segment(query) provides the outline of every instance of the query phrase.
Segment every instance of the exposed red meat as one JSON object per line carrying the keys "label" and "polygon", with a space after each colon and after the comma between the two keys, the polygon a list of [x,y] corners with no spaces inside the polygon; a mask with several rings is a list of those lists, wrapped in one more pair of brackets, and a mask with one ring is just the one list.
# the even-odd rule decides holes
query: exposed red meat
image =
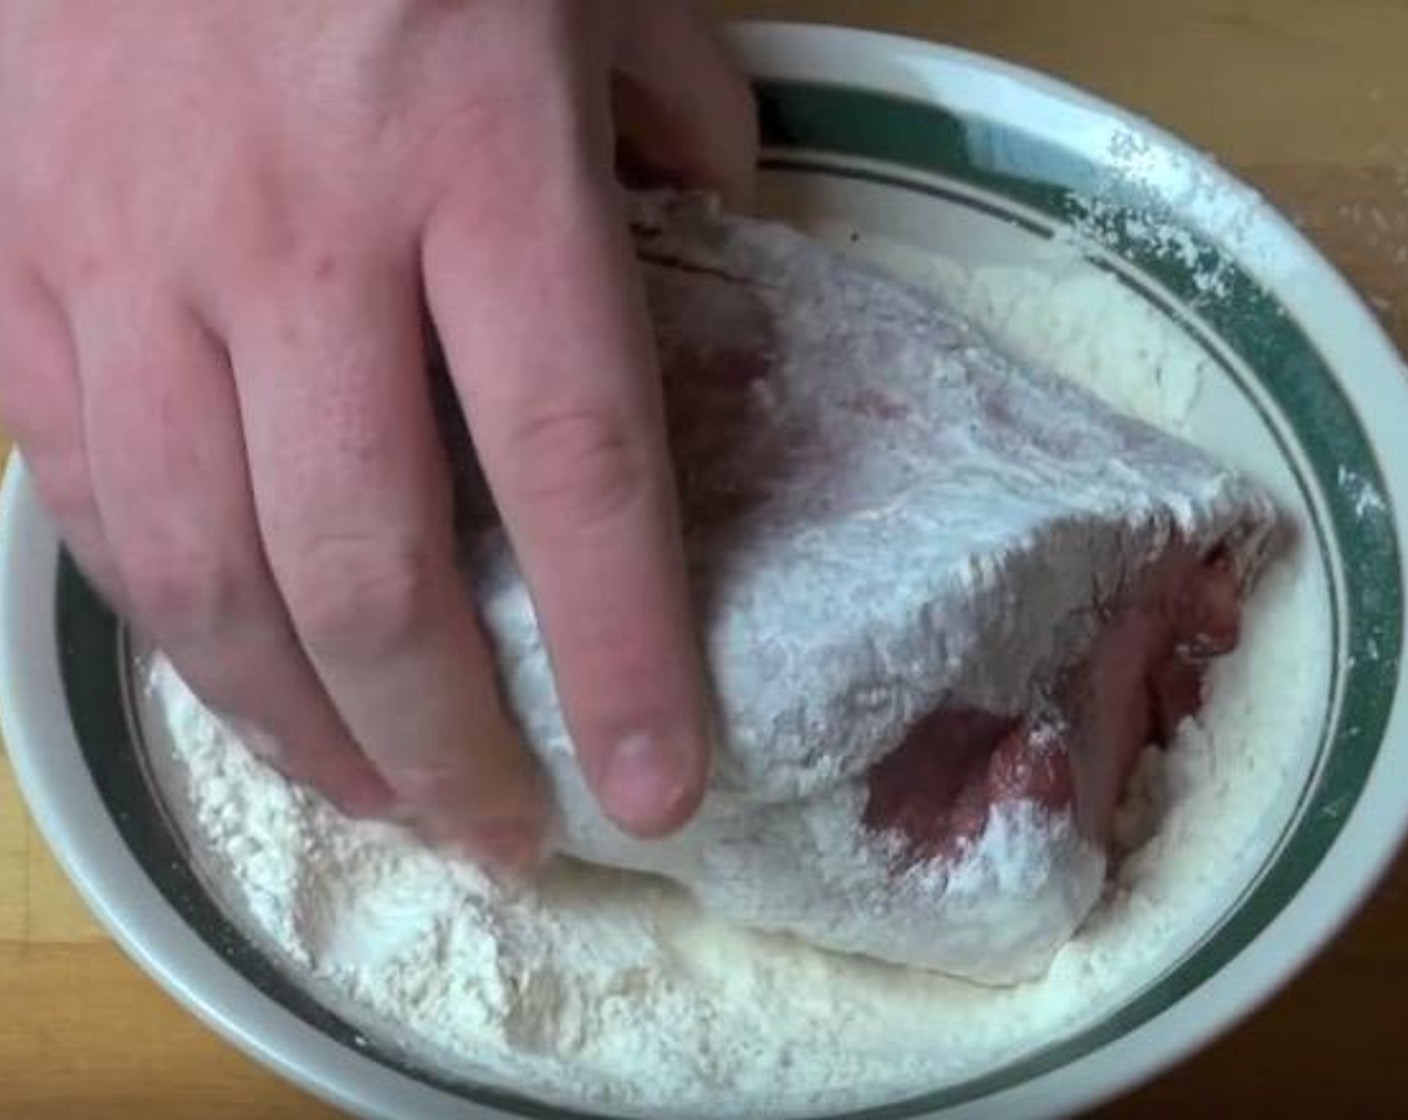
{"label": "exposed red meat", "polygon": [[1209,658],[1235,649],[1241,609],[1234,571],[1224,551],[1194,562],[1187,547],[1172,546],[1128,601],[1111,609],[1088,654],[1069,669],[1067,679],[1049,706],[1018,719],[981,711],[939,709],[918,722],[900,745],[868,771],[864,822],[872,829],[897,831],[905,837],[912,858],[951,857],[981,834],[994,805],[1022,799],[1058,811],[1072,806],[1083,833],[1097,843],[1107,843],[1114,807],[1141,750],[1148,745],[1166,745],[1182,720],[1201,707],[1203,675]]}

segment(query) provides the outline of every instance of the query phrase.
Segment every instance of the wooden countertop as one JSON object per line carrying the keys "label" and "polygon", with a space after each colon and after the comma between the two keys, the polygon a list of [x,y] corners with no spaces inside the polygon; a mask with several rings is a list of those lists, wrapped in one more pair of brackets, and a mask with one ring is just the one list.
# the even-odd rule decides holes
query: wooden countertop
{"label": "wooden countertop", "polygon": [[[1408,348],[1408,253],[1408,198],[1408,0],[894,0],[714,0],[713,8],[727,17],[774,17],[864,25],[944,40],[1061,74],[1180,132],[1257,186],[1293,216],[1371,300],[1402,347]],[[177,1007],[111,944],[74,895],[27,820],[5,763],[0,761],[0,1117],[315,1117],[332,1113],[244,1058]],[[1404,859],[1350,928],[1299,980],[1242,1028],[1160,1081],[1103,1111],[1108,1118],[1177,1114],[1200,1107],[1223,1113],[1408,1115],[1408,863]]]}

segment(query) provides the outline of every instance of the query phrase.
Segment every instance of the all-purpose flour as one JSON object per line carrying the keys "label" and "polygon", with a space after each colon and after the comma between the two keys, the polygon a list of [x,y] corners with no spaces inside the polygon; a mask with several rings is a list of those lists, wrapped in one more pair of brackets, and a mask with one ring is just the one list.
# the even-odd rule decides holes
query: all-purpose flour
{"label": "all-purpose flour", "polygon": [[[799,1115],[912,1095],[986,1071],[1085,1023],[1151,980],[1188,946],[1242,878],[1294,769],[1294,751],[1318,709],[1327,626],[1307,572],[1296,557],[1273,568],[1256,596],[1240,652],[1212,669],[1210,701],[1200,722],[1186,724],[1172,750],[1145,758],[1124,819],[1123,840],[1132,851],[1095,914],[1040,981],[1009,989],[986,989],[931,975],[817,951],[793,940],[727,927],[703,914],[678,889],[649,878],[563,863],[531,890],[504,894],[468,866],[432,854],[394,825],[349,822],[267,769],[201,707],[162,660],[154,661],[148,703],[171,734],[164,780],[204,868],[247,927],[286,959],[290,971],[368,1033],[408,1047],[424,1065],[569,1103],[657,1116]],[[1116,406],[1178,432],[1204,379],[1201,352],[1134,295],[1095,271],[1066,274],[960,268],[894,252],[890,262],[939,286],[957,306],[1021,356],[1081,379]]]}

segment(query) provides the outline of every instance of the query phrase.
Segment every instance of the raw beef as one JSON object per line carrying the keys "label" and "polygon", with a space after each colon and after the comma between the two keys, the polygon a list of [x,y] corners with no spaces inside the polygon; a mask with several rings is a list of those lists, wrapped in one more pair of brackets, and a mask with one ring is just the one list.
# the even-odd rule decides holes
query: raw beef
{"label": "raw beef", "polygon": [[467,561],[515,712],[557,787],[566,853],[586,860],[660,874],[686,885],[705,906],[744,925],[791,932],[820,945],[1000,984],[1038,975],[1096,902],[1105,875],[1110,818],[1136,754],[1200,706],[1204,664],[1236,646],[1240,603],[1269,552],[1277,516],[1258,488],[1183,443],[1114,413],[1075,387],[1011,362],[932,297],[778,225],[725,217],[697,198],[659,195],[636,199],[637,242],[663,365],[692,576],[719,716],[719,754],[711,790],[697,819],[676,837],[647,843],[623,835],[601,816],[574,763],[526,590],[493,519],[470,514],[463,533]]}

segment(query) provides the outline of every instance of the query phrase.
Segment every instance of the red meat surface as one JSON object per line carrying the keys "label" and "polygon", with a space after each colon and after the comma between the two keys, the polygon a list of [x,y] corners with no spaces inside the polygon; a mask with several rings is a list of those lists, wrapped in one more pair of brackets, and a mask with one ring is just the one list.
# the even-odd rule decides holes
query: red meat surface
{"label": "red meat surface", "polygon": [[1019,718],[972,710],[939,709],[917,724],[902,743],[869,771],[865,823],[872,829],[900,832],[915,858],[948,857],[981,834],[993,805],[1010,800],[1030,800],[1055,811],[1073,806],[1082,833],[1099,844],[1107,841],[1112,815],[1137,756],[1147,744],[1166,745],[1182,720],[1201,707],[1204,670],[1209,658],[1232,651],[1238,640],[1240,609],[1235,573],[1223,552],[1199,559],[1181,544],[1173,544],[1127,601],[1114,607],[1087,656],[1071,667],[1050,706]]}

